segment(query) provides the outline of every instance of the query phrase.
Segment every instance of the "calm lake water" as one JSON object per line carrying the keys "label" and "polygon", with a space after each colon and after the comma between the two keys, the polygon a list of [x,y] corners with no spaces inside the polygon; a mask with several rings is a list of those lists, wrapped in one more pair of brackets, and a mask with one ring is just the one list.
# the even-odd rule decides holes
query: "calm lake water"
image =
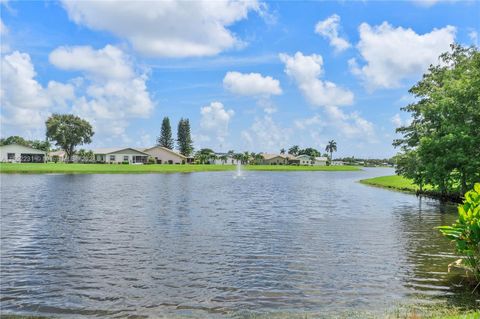
{"label": "calm lake water", "polygon": [[394,173],[389,169],[368,169],[360,172],[245,172],[243,178],[234,178],[234,172],[176,174],[102,175],[1,175],[1,308],[3,313],[54,315],[65,317],[131,317],[241,317],[256,313],[297,313],[324,314],[347,311],[381,311],[396,304],[443,302],[458,306],[473,306],[479,297],[459,289],[459,280],[446,272],[448,263],[454,261],[453,246],[432,228],[455,220],[455,207],[433,200],[358,184],[359,179]]}

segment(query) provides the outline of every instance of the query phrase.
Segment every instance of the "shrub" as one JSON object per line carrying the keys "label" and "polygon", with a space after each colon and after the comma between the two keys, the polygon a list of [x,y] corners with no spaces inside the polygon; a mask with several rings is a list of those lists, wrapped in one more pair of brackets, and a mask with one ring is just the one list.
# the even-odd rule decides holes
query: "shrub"
{"label": "shrub", "polygon": [[129,164],[129,161],[123,161],[122,164]]}
{"label": "shrub", "polygon": [[480,282],[480,183],[476,183],[473,190],[466,193],[464,202],[458,208],[458,220],[451,226],[443,226],[437,227],[443,235],[455,243],[457,252],[464,256],[461,261],[455,264],[460,265],[468,271],[468,273],[472,273],[474,278],[478,282]]}
{"label": "shrub", "polygon": [[147,161],[147,164],[155,164],[156,162],[155,158],[151,157],[149,157]]}

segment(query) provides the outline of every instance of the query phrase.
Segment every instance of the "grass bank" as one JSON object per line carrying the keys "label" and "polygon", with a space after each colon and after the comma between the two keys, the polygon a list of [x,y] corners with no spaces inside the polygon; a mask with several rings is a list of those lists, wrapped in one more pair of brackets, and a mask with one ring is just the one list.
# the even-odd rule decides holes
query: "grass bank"
{"label": "grass bank", "polygon": [[417,185],[413,184],[412,180],[403,177],[398,175],[392,175],[390,176],[384,176],[367,179],[360,180],[360,183],[366,184],[368,185],[391,189],[408,192],[415,193],[420,190]]}
{"label": "grass bank", "polygon": [[422,190],[420,191],[419,187],[413,183],[413,181],[404,177],[397,175],[393,175],[389,176],[384,176],[367,179],[360,180],[359,182],[363,184],[390,189],[398,191],[406,192],[418,195],[424,195],[430,197],[456,202],[462,202],[463,198],[461,194],[449,194],[443,195],[435,190],[429,185],[424,186]]}
{"label": "grass bank", "polygon": [[[38,163],[34,164],[26,163],[0,163],[0,173],[56,173],[79,174],[101,174],[120,173],[124,174],[131,173],[180,173],[197,172],[220,171],[233,171],[237,167],[233,165],[173,165],[163,164],[141,165],[107,164],[76,164],[54,163]],[[354,166],[295,166],[273,165],[248,165],[241,168],[250,171],[354,171],[361,169]]]}

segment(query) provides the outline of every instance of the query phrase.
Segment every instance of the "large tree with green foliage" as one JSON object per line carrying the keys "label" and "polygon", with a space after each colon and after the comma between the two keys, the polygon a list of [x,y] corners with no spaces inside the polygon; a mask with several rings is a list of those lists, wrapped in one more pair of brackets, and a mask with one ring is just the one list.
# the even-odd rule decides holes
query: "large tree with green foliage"
{"label": "large tree with green foliage", "polygon": [[190,126],[189,120],[181,118],[178,124],[177,135],[177,140],[178,148],[181,154],[188,157],[192,154],[193,150],[193,142],[191,137]]}
{"label": "large tree with green foliage", "polygon": [[172,132],[169,118],[168,117],[164,117],[162,123],[160,136],[158,137],[157,142],[158,145],[169,149],[172,150],[174,147],[174,141],[172,136]]}
{"label": "large tree with green foliage", "polygon": [[409,90],[417,100],[401,109],[411,114],[412,120],[410,124],[396,130],[404,136],[394,141],[394,146],[402,148],[397,158],[397,172],[414,180],[419,185],[430,184],[443,194],[452,193],[464,193],[467,189],[472,188],[474,183],[480,181],[480,53],[476,47],[465,48],[458,45],[451,45],[451,51],[441,55],[439,65],[431,66],[421,80]]}
{"label": "large tree with green foliage", "polygon": [[30,147],[48,152],[50,149],[50,144],[47,140],[43,141],[37,140],[27,140],[20,136],[8,136],[10,137],[0,139],[0,145],[5,145],[16,144]]}
{"label": "large tree with green foliage", "polygon": [[76,146],[91,143],[91,138],[94,134],[92,127],[88,121],[84,120],[79,117],[72,114],[54,114],[48,118],[46,122],[46,135],[48,140],[54,141],[57,146],[64,150],[67,156],[67,160],[71,161],[73,154],[74,156]]}
{"label": "large tree with green foliage", "polygon": [[298,155],[300,149],[298,145],[293,145],[295,146],[290,147],[288,151],[288,155],[289,154],[296,156]]}
{"label": "large tree with green foliage", "polygon": [[318,157],[322,154],[319,151],[313,148],[309,147],[309,148],[302,149],[298,151],[298,155],[307,155],[311,157]]}

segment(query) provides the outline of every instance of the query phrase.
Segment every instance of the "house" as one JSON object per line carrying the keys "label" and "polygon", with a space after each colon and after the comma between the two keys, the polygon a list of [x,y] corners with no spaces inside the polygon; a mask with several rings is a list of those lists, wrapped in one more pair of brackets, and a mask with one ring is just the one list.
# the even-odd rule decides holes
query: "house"
{"label": "house", "polygon": [[286,165],[290,162],[288,162],[288,158],[286,155],[280,154],[272,154],[262,153],[262,159],[256,162],[259,164],[268,165]]}
{"label": "house", "polygon": [[65,162],[66,160],[66,152],[62,150],[58,150],[60,151],[53,151],[48,153],[47,155],[47,159],[48,161],[59,162]]}
{"label": "house", "polygon": [[340,166],[345,165],[345,162],[338,160],[333,160],[331,163],[332,166]]}
{"label": "house", "polygon": [[149,154],[133,148],[101,148],[97,149],[92,149],[95,158],[95,162],[104,163],[146,163],[148,159]]}
{"label": "house", "polygon": [[0,146],[0,162],[25,163],[44,163],[46,159],[46,152],[42,150],[35,149],[30,147],[17,144],[10,144],[6,145]]}
{"label": "house", "polygon": [[236,165],[240,160],[235,159],[230,155],[227,153],[215,153],[215,159],[213,159],[213,158],[209,160],[209,164],[222,165]]}
{"label": "house", "polygon": [[150,148],[143,148],[142,151],[155,159],[157,164],[183,164],[187,163],[187,157],[181,154],[167,148],[160,146],[155,146]]}
{"label": "house", "polygon": [[318,157],[312,158],[311,156],[304,154],[303,154],[296,157],[299,162],[300,165],[304,165],[321,166],[326,166],[327,164],[328,158],[326,157]]}
{"label": "house", "polygon": [[315,157],[315,159],[313,165],[316,166],[326,166],[328,161],[328,158],[326,157]]}

